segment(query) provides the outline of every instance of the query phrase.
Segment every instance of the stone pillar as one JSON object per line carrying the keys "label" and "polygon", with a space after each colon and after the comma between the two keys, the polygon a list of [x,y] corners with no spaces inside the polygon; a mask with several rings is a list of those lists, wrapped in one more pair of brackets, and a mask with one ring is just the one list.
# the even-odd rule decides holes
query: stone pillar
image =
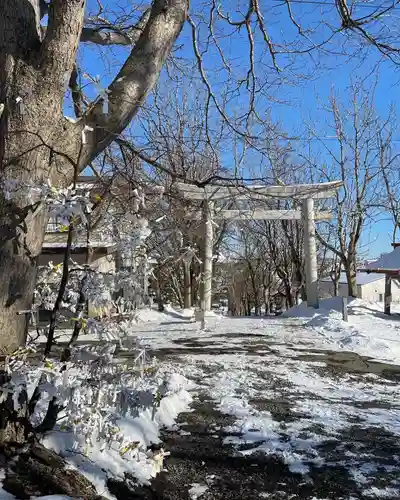
{"label": "stone pillar", "polygon": [[307,305],[310,307],[319,308],[318,293],[318,283],[317,260],[315,226],[314,211],[314,201],[311,197],[303,201],[302,212],[304,227],[304,240],[305,262],[306,287],[307,301]]}
{"label": "stone pillar", "polygon": [[213,225],[212,220],[213,202],[204,199],[203,206],[203,230],[204,242],[203,265],[203,273],[202,300],[202,309],[205,311],[210,311],[212,302],[212,275],[213,253]]}

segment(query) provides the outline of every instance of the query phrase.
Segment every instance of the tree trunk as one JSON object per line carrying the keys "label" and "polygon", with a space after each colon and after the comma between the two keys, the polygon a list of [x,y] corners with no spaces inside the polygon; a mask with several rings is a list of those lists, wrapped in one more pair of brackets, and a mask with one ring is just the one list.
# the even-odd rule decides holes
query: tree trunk
{"label": "tree trunk", "polygon": [[264,313],[267,316],[269,314],[270,310],[269,306],[270,302],[270,287],[268,286],[264,282],[263,287],[263,296],[264,310],[265,308]]}
{"label": "tree trunk", "polygon": [[290,308],[294,306],[294,302],[293,298],[291,285],[288,279],[284,277],[283,281],[285,292],[285,296],[287,307],[288,308]]}
{"label": "tree trunk", "polygon": [[[0,0],[0,280],[0,350],[9,351],[25,342],[27,315],[17,313],[30,309],[36,275],[37,259],[41,251],[46,220],[46,211],[40,200],[32,200],[30,187],[46,184],[49,179],[53,184],[64,185],[71,183],[75,170],[81,171],[126,128],[156,83],[164,63],[186,20],[188,0],[153,0],[148,18],[128,57],[108,89],[109,105],[108,113],[103,112],[103,98],[90,106],[82,119],[73,124],[62,115],[66,86],[74,65],[83,25],[86,0],[50,1],[47,25],[44,36],[40,27],[40,0]],[[86,125],[94,129],[87,144],[83,145],[82,136]],[[13,182],[18,189],[10,194],[10,186]]]}
{"label": "tree trunk", "polygon": [[355,255],[349,255],[344,264],[348,287],[348,297],[357,297],[357,293],[356,272],[357,267],[356,264],[356,259]]}
{"label": "tree trunk", "polygon": [[0,119],[0,165],[2,172],[0,198],[0,315],[1,347],[12,350],[25,342],[28,314],[18,314],[25,310],[30,310],[36,276],[36,259],[40,251],[43,225],[43,218],[39,216],[33,219],[26,228],[24,221],[29,212],[21,194],[8,201],[4,191],[4,183],[6,179],[11,179],[13,172],[19,170],[23,179],[29,179],[29,169],[34,174],[39,155],[36,151],[28,154],[6,170],[4,166],[21,151],[18,142],[25,139],[27,150],[31,141],[25,134],[11,134],[17,129],[25,128],[25,121],[35,121],[31,115],[23,117],[20,112],[21,106],[15,101],[19,96],[24,99],[23,103],[25,107],[26,89],[36,87],[33,80],[34,72],[27,60],[31,45],[39,41],[38,22],[39,0],[6,2],[2,0],[1,4],[0,29],[0,103],[5,106]]}
{"label": "tree trunk", "polygon": [[196,263],[192,263],[190,267],[191,290],[191,302],[193,306],[199,306],[200,304],[199,293],[199,286],[198,277],[200,273],[200,266]]}
{"label": "tree trunk", "polygon": [[336,298],[339,294],[339,283],[338,279],[334,279],[333,281],[334,289],[334,295]]}
{"label": "tree trunk", "polygon": [[190,262],[184,262],[183,264],[184,280],[184,308],[186,309],[190,308],[192,304],[191,295],[191,277],[190,266]]}
{"label": "tree trunk", "polygon": [[93,484],[79,472],[71,469],[65,461],[55,453],[45,448],[37,442],[30,446],[21,450],[9,448],[4,449],[4,458],[7,464],[3,486],[6,491],[16,496],[16,498],[30,498],[38,496],[63,495],[78,498],[84,498],[88,500],[94,500],[99,498],[97,491]]}
{"label": "tree trunk", "polygon": [[[20,312],[31,308],[37,265],[37,259],[41,251],[46,220],[45,210],[39,200],[33,198],[30,186],[46,183],[51,174],[50,170],[52,159],[51,149],[56,137],[62,132],[61,122],[64,91],[65,70],[75,59],[75,48],[67,49],[51,69],[51,75],[38,63],[41,46],[39,0],[0,0],[0,102],[4,107],[0,120],[0,328],[1,333],[0,349],[9,351],[25,342],[27,315]],[[79,32],[83,19],[77,19],[75,29]]]}

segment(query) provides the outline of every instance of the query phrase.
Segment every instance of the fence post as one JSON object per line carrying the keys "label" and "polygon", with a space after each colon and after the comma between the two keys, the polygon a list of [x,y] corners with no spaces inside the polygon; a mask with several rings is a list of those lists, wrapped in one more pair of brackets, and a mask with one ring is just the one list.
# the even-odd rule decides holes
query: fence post
{"label": "fence post", "polygon": [[342,297],[342,315],[343,321],[348,322],[348,302],[347,297]]}
{"label": "fence post", "polygon": [[384,312],[387,316],[391,314],[391,302],[392,298],[391,291],[391,276],[387,274],[385,276],[385,294],[384,301],[385,299],[384,306]]}

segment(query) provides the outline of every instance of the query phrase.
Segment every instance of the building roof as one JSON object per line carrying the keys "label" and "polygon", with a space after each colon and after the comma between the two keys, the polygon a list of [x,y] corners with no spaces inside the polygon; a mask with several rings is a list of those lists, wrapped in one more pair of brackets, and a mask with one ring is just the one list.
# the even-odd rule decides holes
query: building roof
{"label": "building roof", "polygon": [[397,270],[400,269],[400,247],[396,247],[392,252],[381,255],[379,259],[378,259],[373,262],[367,264],[366,268],[385,269],[393,269]]}
{"label": "building roof", "polygon": [[[357,285],[364,285],[377,281],[381,279],[385,279],[385,274],[375,274],[357,273],[356,276],[356,281]],[[345,273],[341,273],[339,279],[339,283],[342,284],[347,284],[347,278]],[[332,282],[332,279],[328,276],[329,277],[325,277],[320,280],[322,282]]]}

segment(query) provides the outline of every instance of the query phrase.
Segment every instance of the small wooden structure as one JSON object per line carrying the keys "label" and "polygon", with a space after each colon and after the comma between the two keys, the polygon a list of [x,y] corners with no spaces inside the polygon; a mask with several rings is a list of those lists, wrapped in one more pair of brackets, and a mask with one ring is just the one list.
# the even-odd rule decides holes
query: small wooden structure
{"label": "small wooden structure", "polygon": [[[364,269],[359,269],[358,271],[363,273],[372,274],[385,274],[385,282],[384,305],[384,313],[390,316],[391,312],[391,308],[392,296],[391,286],[392,280],[400,280],[400,268],[396,269],[390,268],[368,268]],[[400,247],[400,243],[392,243],[392,246],[394,249]]]}

